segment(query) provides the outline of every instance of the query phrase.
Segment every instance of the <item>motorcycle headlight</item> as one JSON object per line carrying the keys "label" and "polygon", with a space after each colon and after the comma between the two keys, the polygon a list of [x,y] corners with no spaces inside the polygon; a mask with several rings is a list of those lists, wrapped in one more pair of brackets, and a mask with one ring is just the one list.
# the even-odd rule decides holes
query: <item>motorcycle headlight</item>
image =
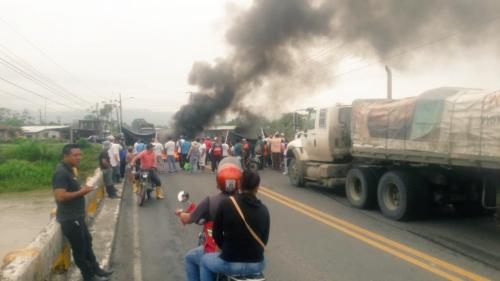
{"label": "motorcycle headlight", "polygon": [[143,173],[142,176],[142,178],[147,178],[148,177],[147,173]]}

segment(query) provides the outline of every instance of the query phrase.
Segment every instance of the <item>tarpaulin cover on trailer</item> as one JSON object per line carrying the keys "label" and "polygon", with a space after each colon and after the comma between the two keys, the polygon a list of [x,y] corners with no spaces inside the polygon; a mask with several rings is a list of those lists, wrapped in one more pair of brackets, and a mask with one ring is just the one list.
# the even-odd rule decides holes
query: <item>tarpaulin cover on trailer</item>
{"label": "tarpaulin cover on trailer", "polygon": [[353,151],[359,148],[368,148],[387,149],[399,151],[430,152],[441,154],[447,157],[462,156],[475,156],[500,157],[500,92],[487,92],[482,90],[457,88],[440,88],[428,91],[418,96],[399,100],[358,100],[353,103],[352,128]]}

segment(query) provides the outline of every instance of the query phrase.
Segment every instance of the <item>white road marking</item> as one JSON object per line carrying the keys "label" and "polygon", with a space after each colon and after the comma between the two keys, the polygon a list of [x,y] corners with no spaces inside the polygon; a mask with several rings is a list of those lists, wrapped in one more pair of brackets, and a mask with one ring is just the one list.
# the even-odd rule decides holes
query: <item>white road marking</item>
{"label": "white road marking", "polygon": [[134,281],[142,281],[142,273],[141,252],[139,240],[139,229],[138,216],[137,197],[133,192],[132,196],[136,199],[131,200],[133,205],[132,209],[133,213],[132,217],[133,235],[133,250],[134,256],[133,275]]}

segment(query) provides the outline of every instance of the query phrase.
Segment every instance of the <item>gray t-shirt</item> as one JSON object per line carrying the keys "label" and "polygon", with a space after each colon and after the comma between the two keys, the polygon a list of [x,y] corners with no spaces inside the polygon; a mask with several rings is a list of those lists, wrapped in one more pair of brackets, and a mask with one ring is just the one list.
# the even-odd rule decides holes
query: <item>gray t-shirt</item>
{"label": "gray t-shirt", "polygon": [[[64,202],[56,202],[57,206],[56,217],[57,221],[61,222],[69,220],[73,220],[80,219],[85,217],[85,200],[83,196]],[[75,176],[72,171],[71,167],[64,163],[60,163],[56,168],[52,178],[52,185],[53,189],[62,188],[69,192],[74,192],[80,190],[80,184]]]}
{"label": "gray t-shirt", "polygon": [[228,196],[221,192],[215,195],[208,196],[198,205],[191,215],[191,223],[198,223],[202,218],[206,221],[213,221],[218,207],[221,201]]}

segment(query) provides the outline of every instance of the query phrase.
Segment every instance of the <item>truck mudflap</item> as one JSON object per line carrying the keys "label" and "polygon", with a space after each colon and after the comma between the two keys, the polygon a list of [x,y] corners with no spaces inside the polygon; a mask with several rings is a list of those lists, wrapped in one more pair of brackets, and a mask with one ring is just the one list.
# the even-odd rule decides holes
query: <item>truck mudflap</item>
{"label": "truck mudflap", "polygon": [[482,207],[488,210],[499,209],[500,203],[500,181],[495,176],[487,175],[483,177],[483,182],[481,198],[481,203]]}

